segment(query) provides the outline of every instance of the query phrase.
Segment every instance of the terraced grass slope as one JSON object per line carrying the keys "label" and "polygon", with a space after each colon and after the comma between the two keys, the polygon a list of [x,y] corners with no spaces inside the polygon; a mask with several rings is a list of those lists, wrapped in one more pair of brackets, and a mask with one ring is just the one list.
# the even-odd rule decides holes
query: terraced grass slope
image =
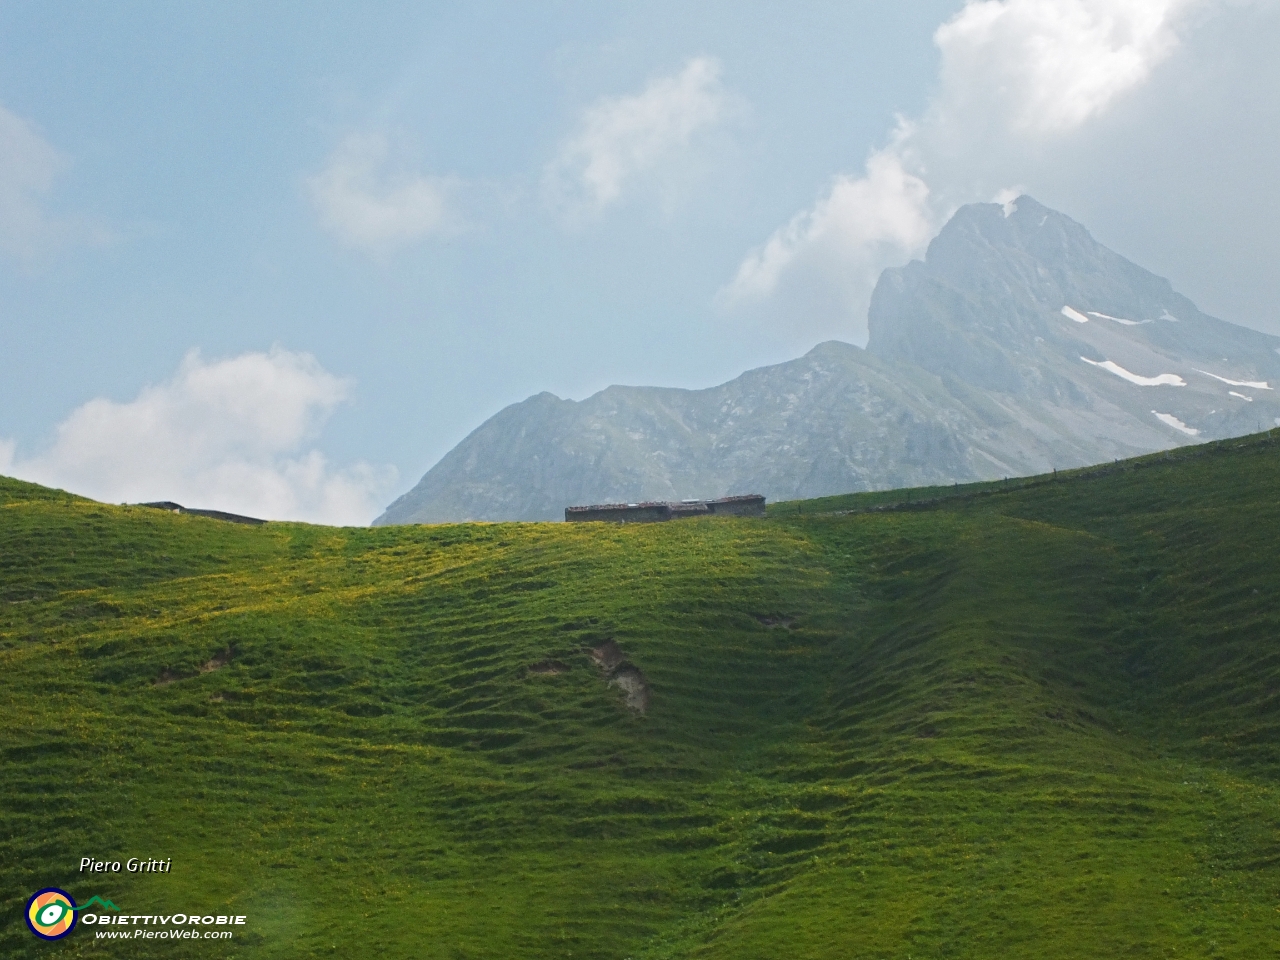
{"label": "terraced grass slope", "polygon": [[[1274,956],[1280,915],[1280,609],[1280,431],[1054,478],[777,506],[769,519],[710,519],[658,525],[526,524],[340,529],[274,523],[260,528],[94,503],[13,481],[0,481],[0,949],[3,956],[765,958]],[[108,898],[133,915],[197,909],[248,915],[232,941],[101,941],[84,925],[59,944],[38,944],[20,919],[27,895],[48,884]],[[76,872],[80,858],[172,857],[169,874],[85,876]]]}

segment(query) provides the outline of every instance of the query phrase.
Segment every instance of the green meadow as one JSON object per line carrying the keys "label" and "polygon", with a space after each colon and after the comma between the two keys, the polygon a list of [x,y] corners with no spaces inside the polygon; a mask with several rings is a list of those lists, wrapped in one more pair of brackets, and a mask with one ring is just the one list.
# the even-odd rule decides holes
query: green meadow
{"label": "green meadow", "polygon": [[[655,525],[483,524],[341,529],[282,523],[251,527],[142,508],[108,506],[16,481],[0,480],[0,947],[3,957],[762,958],[1275,957],[1280,923],[1280,431],[1055,476],[773,505],[768,518],[702,519]],[[86,923],[58,943],[37,942],[22,922],[27,897],[46,885],[110,900],[128,914],[244,914],[231,941],[100,940]],[[171,858],[167,874],[78,873],[80,859]]]}

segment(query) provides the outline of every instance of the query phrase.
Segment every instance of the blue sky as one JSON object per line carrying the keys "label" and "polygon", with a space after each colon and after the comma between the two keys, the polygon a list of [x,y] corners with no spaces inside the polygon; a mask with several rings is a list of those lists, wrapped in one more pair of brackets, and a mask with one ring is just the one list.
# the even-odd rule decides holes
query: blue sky
{"label": "blue sky", "polygon": [[823,339],[865,340],[865,299],[879,270],[915,256],[956,205],[1024,190],[1085,223],[1105,243],[1167,277],[1212,314],[1280,333],[1277,155],[1280,9],[1268,0],[921,0],[917,2],[632,4],[220,3],[5,3],[0,17],[0,470],[113,501],[166,498],[275,517],[365,523],[485,417],[541,389],[579,399],[613,382],[702,387],[799,354]]}

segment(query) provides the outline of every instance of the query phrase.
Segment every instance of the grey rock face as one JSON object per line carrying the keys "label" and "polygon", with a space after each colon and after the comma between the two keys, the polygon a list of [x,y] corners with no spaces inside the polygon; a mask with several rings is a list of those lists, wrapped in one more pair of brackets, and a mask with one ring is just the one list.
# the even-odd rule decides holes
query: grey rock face
{"label": "grey rock face", "polygon": [[1250,432],[1275,423],[1280,365],[1275,338],[1206,316],[1167,283],[1097,243],[1081,225],[1022,196],[1008,215],[995,203],[963,207],[930,246],[926,260],[883,273],[870,304],[868,352],[981,388],[1036,431],[1046,430],[1045,449],[1060,465],[1152,451],[1177,444]]}
{"label": "grey rock face", "polygon": [[1097,243],[1082,226],[1024,196],[1012,205],[979,204],[962,208],[931,244],[925,260],[883,273],[871,301],[867,350],[832,340],[797,360],[751,371],[718,387],[698,391],[613,386],[579,403],[542,393],[498,412],[458,445],[374,523],[379,524],[465,520],[552,520],[573,504],[679,499],[756,492],[778,499],[1009,476],[1092,463],[1255,430],[1279,422],[1280,340],[1206,316],[1164,281]]}

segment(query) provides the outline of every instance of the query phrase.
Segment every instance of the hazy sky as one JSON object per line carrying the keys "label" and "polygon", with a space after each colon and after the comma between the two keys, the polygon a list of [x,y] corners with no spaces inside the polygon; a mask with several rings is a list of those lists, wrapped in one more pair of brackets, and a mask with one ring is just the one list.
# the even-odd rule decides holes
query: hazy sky
{"label": "hazy sky", "polygon": [[1256,0],[931,0],[822,3],[301,3],[10,2],[0,5],[0,471],[116,502],[163,498],[280,518],[363,524],[490,414],[543,389],[578,400],[613,382],[701,387],[798,355],[825,338],[864,343],[866,301],[879,270],[915,257],[957,205],[1025,192],[1083,222],[1105,244],[1162,275],[1211,314],[1280,334],[1280,1]]}

